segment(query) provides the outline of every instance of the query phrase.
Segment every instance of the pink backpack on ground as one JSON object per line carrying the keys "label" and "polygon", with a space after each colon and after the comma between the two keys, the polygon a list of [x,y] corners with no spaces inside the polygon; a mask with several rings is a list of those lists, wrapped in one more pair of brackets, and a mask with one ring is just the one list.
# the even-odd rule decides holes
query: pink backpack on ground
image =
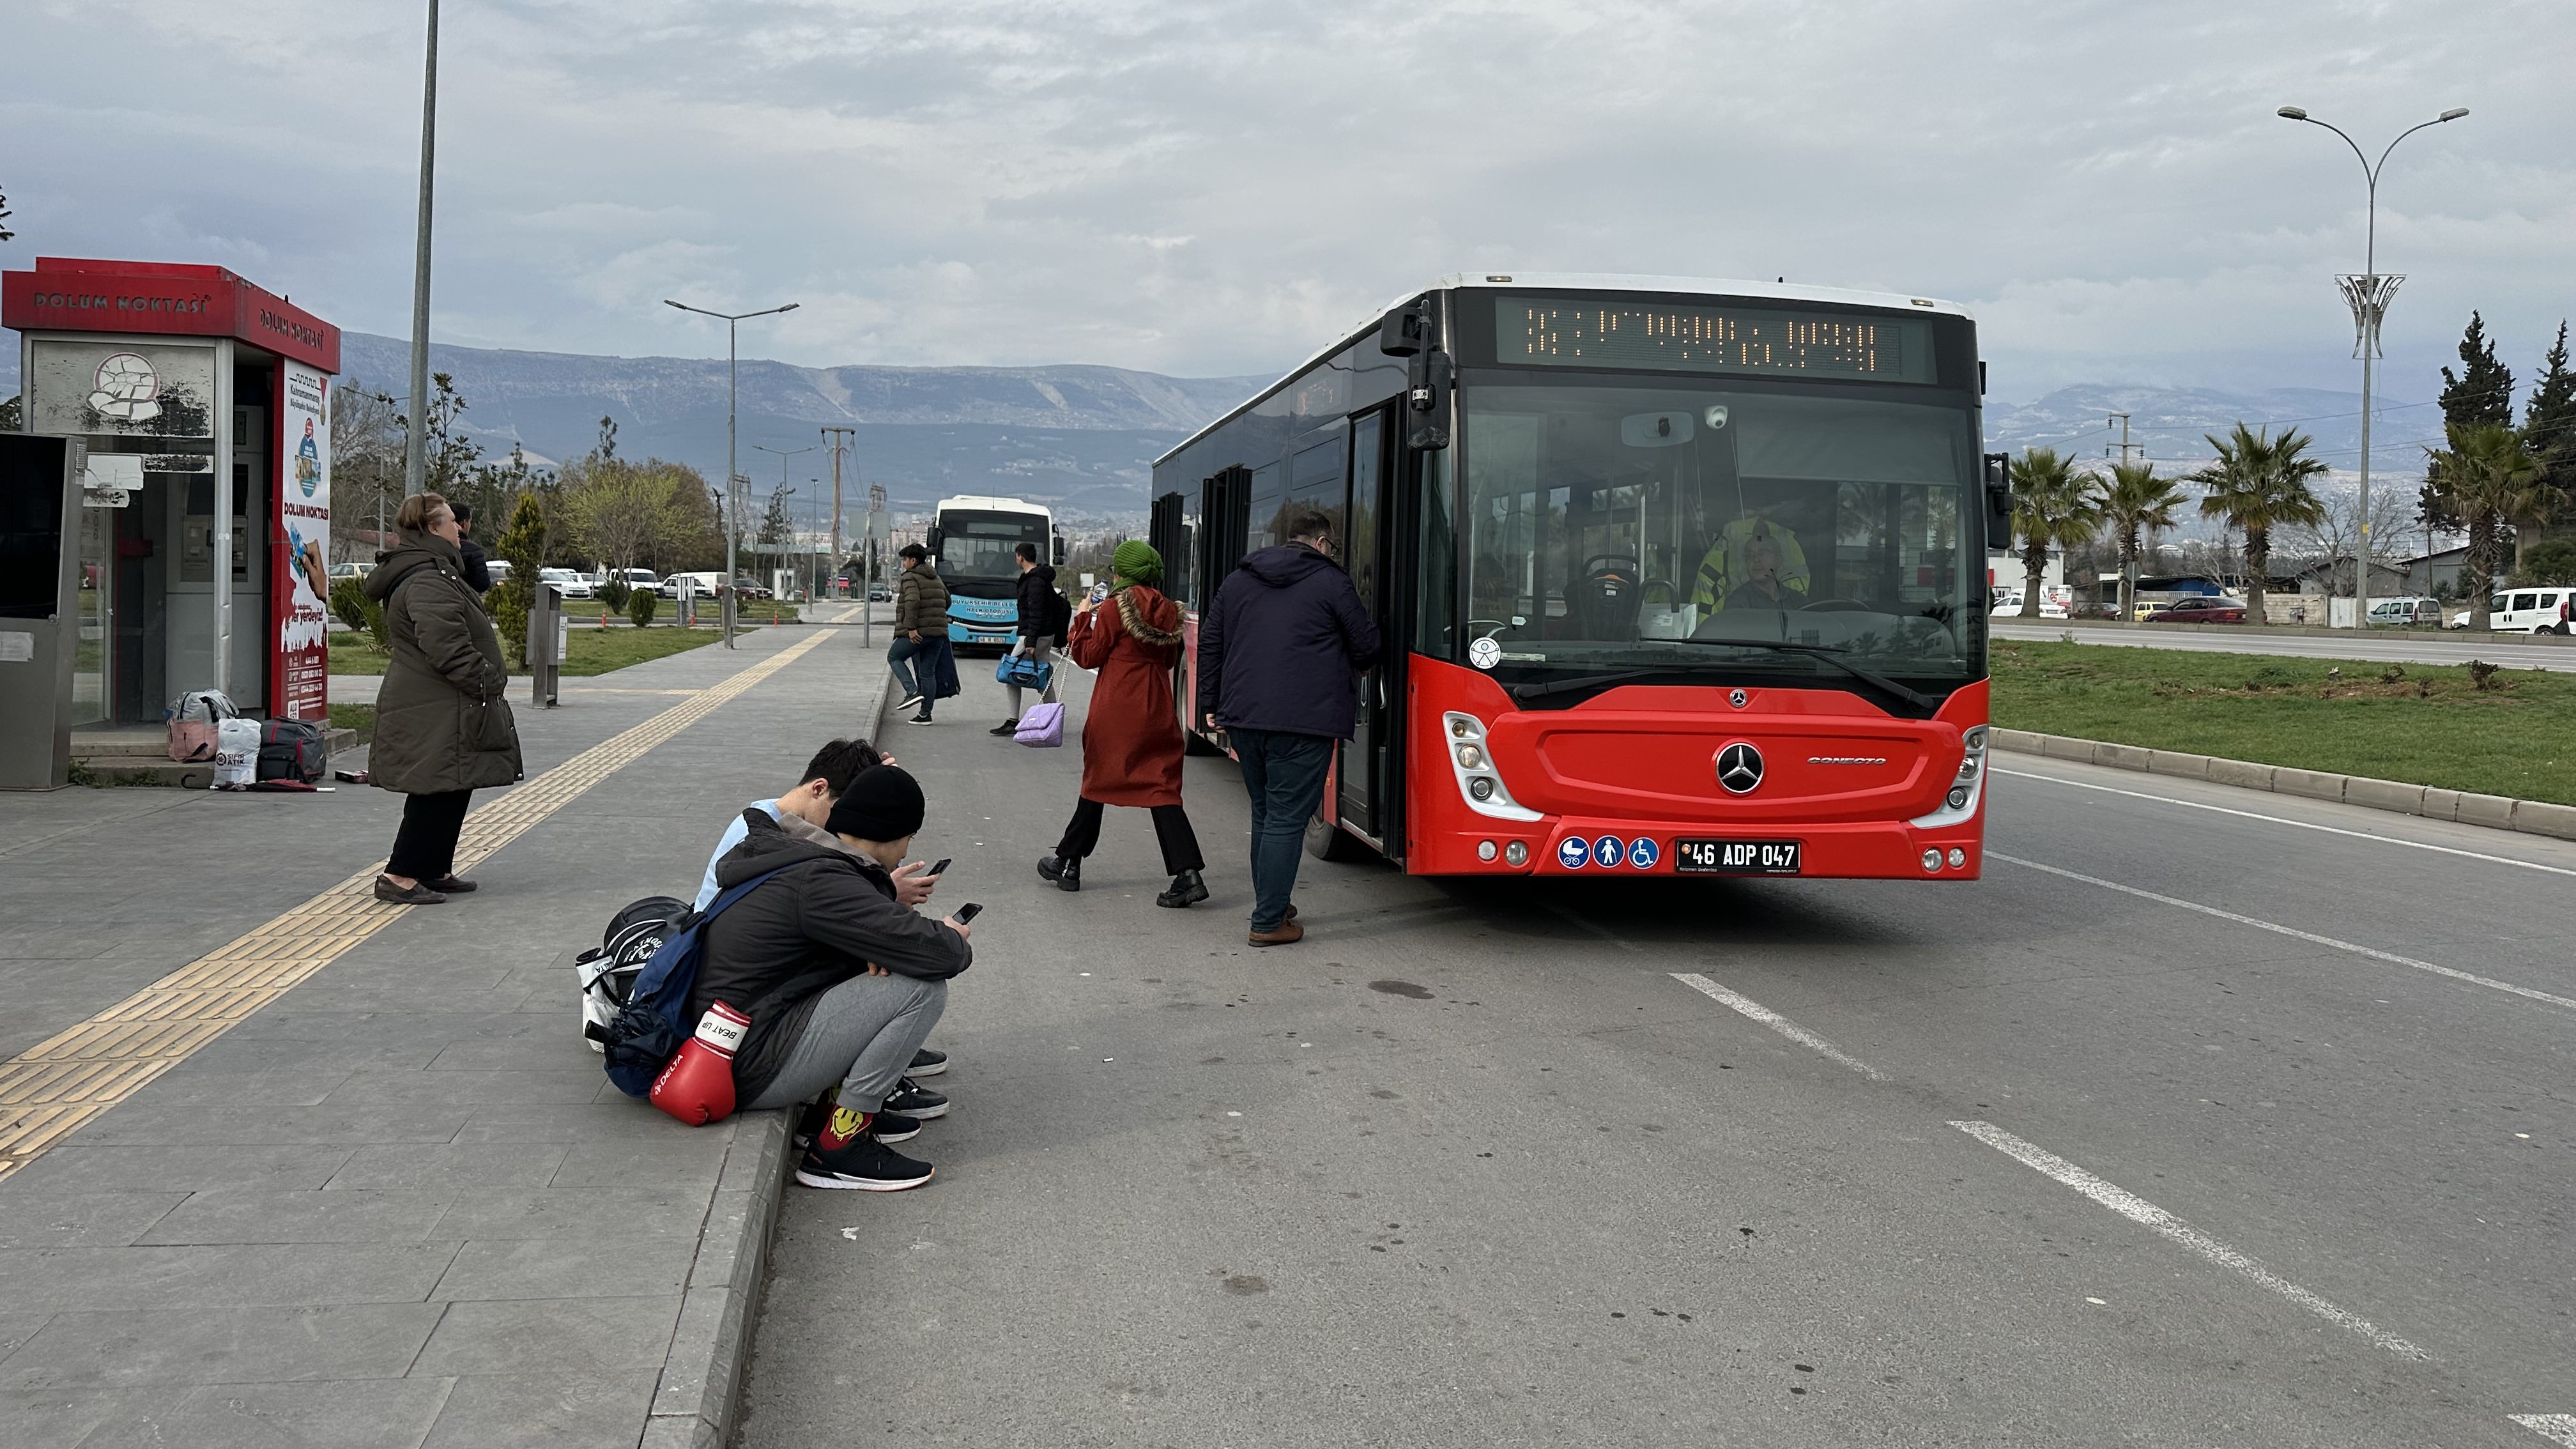
{"label": "pink backpack on ground", "polygon": [[1014,734],[1015,742],[1026,746],[1042,748],[1060,747],[1063,742],[1063,706],[1058,703],[1041,702],[1030,708],[1022,718]]}

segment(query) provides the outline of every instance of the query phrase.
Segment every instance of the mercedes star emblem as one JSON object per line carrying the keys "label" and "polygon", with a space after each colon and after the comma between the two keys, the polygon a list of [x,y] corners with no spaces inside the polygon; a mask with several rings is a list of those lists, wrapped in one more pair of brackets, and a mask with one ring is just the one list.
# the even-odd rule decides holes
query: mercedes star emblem
{"label": "mercedes star emblem", "polygon": [[1763,761],[1759,751],[1749,743],[1738,742],[1724,747],[1714,759],[1717,782],[1731,794],[1746,794],[1757,788],[1763,776]]}
{"label": "mercedes star emblem", "polygon": [[1734,688],[1729,695],[1729,701],[1732,707],[1742,709],[1747,706],[1749,699],[1748,692],[1742,688]]}

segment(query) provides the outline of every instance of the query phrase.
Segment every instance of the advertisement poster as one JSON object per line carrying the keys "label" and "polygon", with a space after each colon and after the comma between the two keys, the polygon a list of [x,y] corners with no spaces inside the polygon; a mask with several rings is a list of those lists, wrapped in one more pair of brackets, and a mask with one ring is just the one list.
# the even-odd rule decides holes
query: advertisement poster
{"label": "advertisement poster", "polygon": [[287,361],[281,365],[279,505],[276,542],[271,551],[278,572],[271,586],[272,618],[276,633],[276,708],[282,718],[327,723],[327,628],[330,508],[327,374]]}

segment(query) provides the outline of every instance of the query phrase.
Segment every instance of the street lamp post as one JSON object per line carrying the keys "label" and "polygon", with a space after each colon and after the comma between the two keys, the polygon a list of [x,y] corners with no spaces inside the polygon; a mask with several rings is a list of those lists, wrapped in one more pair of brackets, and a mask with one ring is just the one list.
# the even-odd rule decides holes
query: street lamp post
{"label": "street lamp post", "polygon": [[806,452],[818,450],[820,444],[793,450],[785,450],[768,447],[767,445],[754,445],[756,450],[772,452],[780,458],[781,466],[781,485],[783,490],[792,495],[794,490],[787,488],[788,462],[790,457]]}
{"label": "street lamp post", "polygon": [[2381,354],[2380,333],[2385,313],[2405,275],[2381,275],[2375,270],[2375,206],[2377,181],[2396,145],[2414,132],[2467,116],[2468,108],[2452,108],[2397,135],[2374,164],[2346,132],[2296,106],[2281,106],[2276,113],[2283,118],[2320,126],[2344,139],[2364,169],[2367,192],[2365,273],[2336,278],[2353,315],[2356,328],[2355,354],[2363,364],[2356,563],[2355,628],[2365,630],[2369,627],[2368,589],[2371,545],[2370,477],[2374,363]]}
{"label": "street lamp post", "polygon": [[433,190],[433,175],[439,0],[428,0],[421,152],[418,183],[413,319],[410,355],[409,410],[410,425],[405,458],[405,496],[422,494],[426,487],[425,430],[428,390],[428,346]]}
{"label": "street lamp post", "polygon": [[726,579],[723,595],[723,641],[726,647],[735,648],[735,617],[733,579],[736,573],[739,527],[739,508],[733,504],[740,477],[736,460],[738,361],[737,330],[739,321],[759,316],[780,314],[797,309],[800,304],[792,302],[781,306],[738,314],[726,314],[666,299],[666,306],[723,320],[728,322],[728,445],[726,495],[728,502]]}

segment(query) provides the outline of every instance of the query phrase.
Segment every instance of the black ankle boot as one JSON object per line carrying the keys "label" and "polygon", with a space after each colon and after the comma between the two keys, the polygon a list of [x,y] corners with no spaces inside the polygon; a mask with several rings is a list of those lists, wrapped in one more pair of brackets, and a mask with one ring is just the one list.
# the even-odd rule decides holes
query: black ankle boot
{"label": "black ankle boot", "polygon": [[1069,892],[1078,892],[1080,888],[1080,859],[1051,855],[1042,858],[1037,867],[1041,877],[1057,884],[1060,889]]}
{"label": "black ankle boot", "polygon": [[1209,894],[1199,869],[1181,871],[1173,877],[1168,889],[1156,897],[1156,905],[1169,908],[1185,908],[1195,902],[1207,899]]}

